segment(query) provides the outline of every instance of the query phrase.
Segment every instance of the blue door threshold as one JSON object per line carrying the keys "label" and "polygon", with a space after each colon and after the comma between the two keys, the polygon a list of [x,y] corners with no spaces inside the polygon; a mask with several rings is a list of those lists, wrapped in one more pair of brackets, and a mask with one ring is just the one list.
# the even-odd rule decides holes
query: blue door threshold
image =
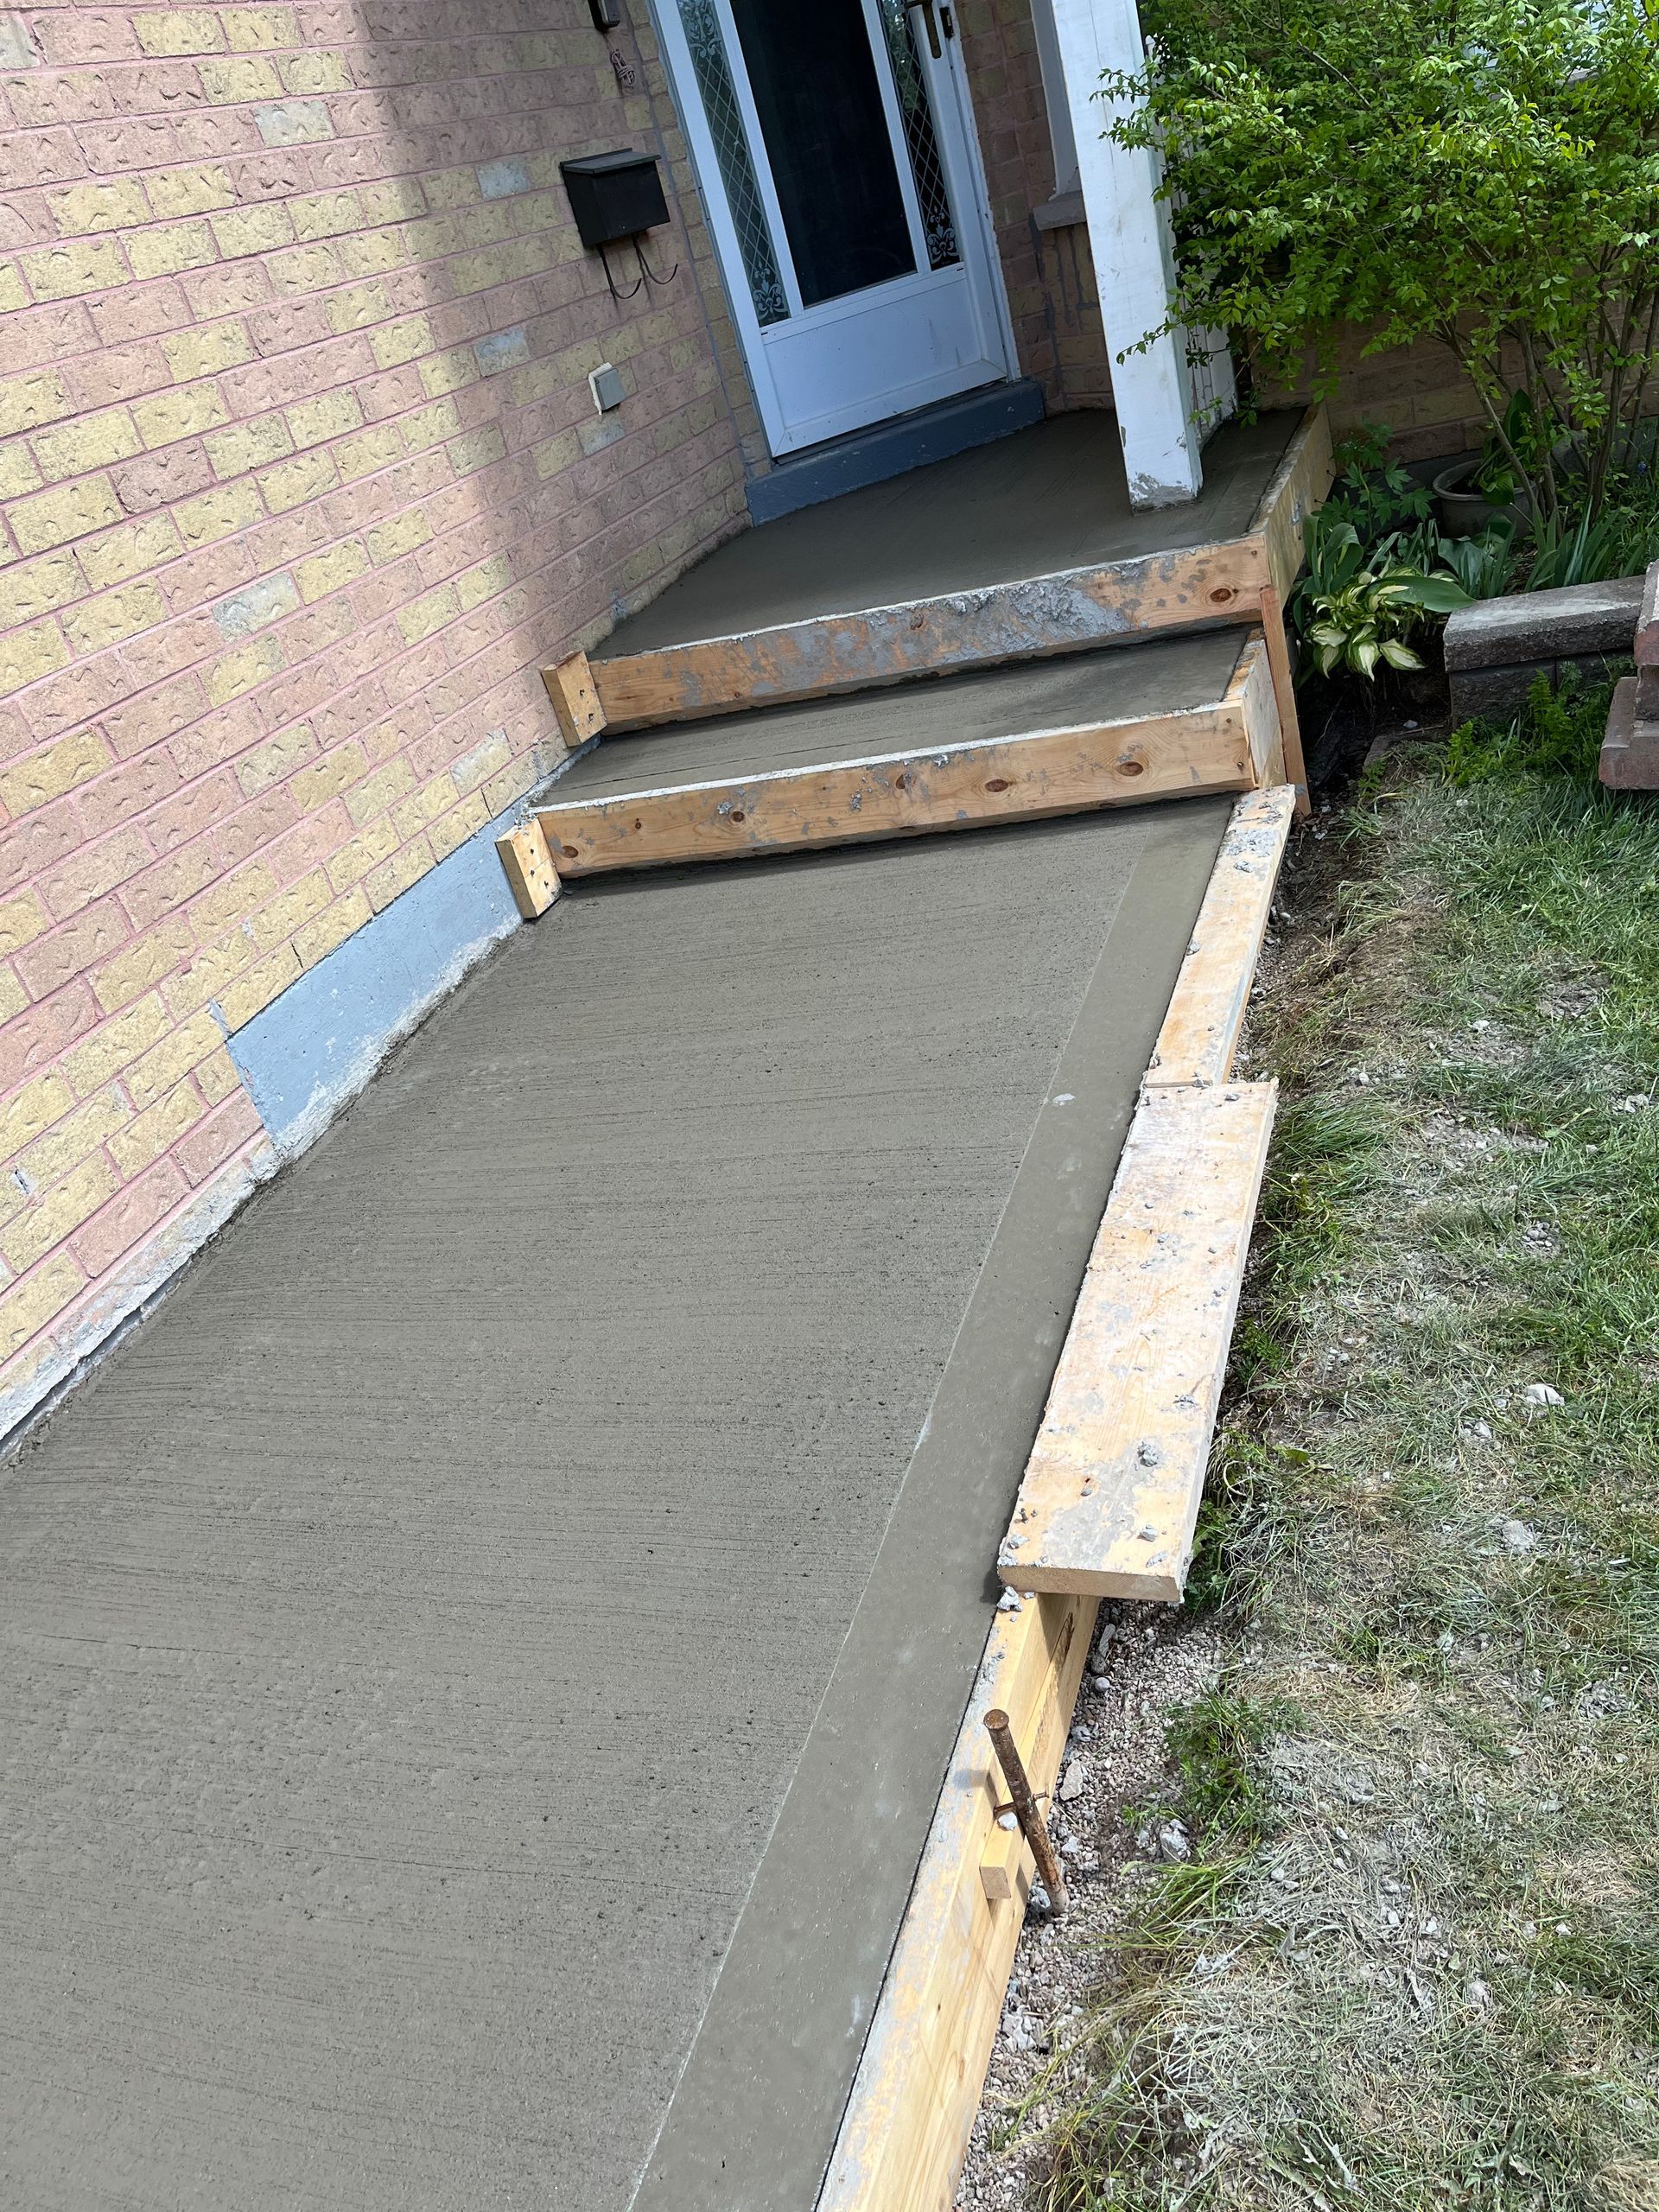
{"label": "blue door threshold", "polygon": [[1042,420],[1046,410],[1041,389],[1033,378],[1001,383],[850,434],[775,466],[769,474],[750,480],[746,493],[752,519],[759,524],[985,444]]}

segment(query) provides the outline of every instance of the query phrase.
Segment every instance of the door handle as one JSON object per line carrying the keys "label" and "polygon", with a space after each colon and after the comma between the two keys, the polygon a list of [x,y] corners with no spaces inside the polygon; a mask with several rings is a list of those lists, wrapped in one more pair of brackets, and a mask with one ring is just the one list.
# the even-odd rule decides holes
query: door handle
{"label": "door handle", "polygon": [[929,48],[931,58],[937,60],[942,58],[942,48],[934,0],[906,0],[907,8],[912,12],[919,9],[924,17]]}

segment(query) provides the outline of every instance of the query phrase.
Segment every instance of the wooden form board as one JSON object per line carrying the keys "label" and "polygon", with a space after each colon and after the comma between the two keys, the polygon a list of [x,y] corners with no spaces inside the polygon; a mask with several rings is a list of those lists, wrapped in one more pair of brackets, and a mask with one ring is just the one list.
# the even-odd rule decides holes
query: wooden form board
{"label": "wooden form board", "polygon": [[571,878],[607,870],[813,849],[943,830],[1017,817],[1034,818],[1175,796],[1250,789],[1262,780],[1279,733],[1265,645],[1259,636],[1247,641],[1222,700],[1177,713],[978,741],[951,747],[770,772],[761,775],[540,805],[536,814],[561,877]]}
{"label": "wooden form board", "polygon": [[1324,410],[1315,408],[1303,419],[1245,537],[880,607],[835,614],[591,663],[591,677],[606,724],[618,731],[880,685],[904,679],[1043,656],[1219,621],[1260,622],[1264,586],[1285,592],[1300,563],[1301,519],[1331,481],[1331,445]]}
{"label": "wooden form board", "polygon": [[1282,785],[1248,794],[1235,804],[1145,1080],[1147,1087],[1214,1086],[1230,1074],[1291,821],[1295,793]]}
{"label": "wooden form board", "polygon": [[540,824],[533,819],[515,826],[496,840],[497,850],[519,913],[524,919],[534,919],[547,910],[559,895],[560,881]]}
{"label": "wooden form board", "polygon": [[997,1569],[1009,1586],[1179,1603],[1182,1592],[1277,1096],[1274,1083],[1147,1090],[1135,1113]]}
{"label": "wooden form board", "polygon": [[[1020,1611],[998,1614],[952,1758],[817,2207],[817,2212],[948,2212],[976,2113],[1032,1883],[1033,1865],[1022,1837],[1007,1840],[995,1821],[1003,1795],[982,1719],[988,1709],[1006,1708],[1034,1791],[1052,1792],[1096,1623],[1098,1602],[1089,1597],[1050,1596],[1023,1600]],[[988,1860],[1007,1866],[1010,1894],[989,1897],[982,1872]]]}

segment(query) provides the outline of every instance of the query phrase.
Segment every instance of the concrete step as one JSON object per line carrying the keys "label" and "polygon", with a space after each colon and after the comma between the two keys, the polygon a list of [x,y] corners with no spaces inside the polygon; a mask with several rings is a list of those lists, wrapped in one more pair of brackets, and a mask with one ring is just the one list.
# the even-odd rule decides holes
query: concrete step
{"label": "concrete step", "polygon": [[604,741],[588,748],[531,803],[552,872],[563,880],[620,869],[814,849],[1209,792],[1247,791],[1283,780],[1281,731],[1262,633],[1237,628],[753,712]]}

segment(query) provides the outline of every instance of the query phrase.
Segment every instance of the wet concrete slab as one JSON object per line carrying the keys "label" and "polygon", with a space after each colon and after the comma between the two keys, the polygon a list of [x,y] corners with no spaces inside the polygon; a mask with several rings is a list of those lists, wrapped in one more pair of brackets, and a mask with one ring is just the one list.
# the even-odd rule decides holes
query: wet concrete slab
{"label": "wet concrete slab", "polygon": [[[0,2196],[39,2212],[105,2208],[624,2208],[655,2150],[689,2177],[679,2207],[734,2203],[672,2093],[696,2080],[699,2110],[778,2116],[741,2153],[776,2212],[806,2212],[856,2054],[846,2006],[867,2018],[995,1596],[986,1529],[1008,1507],[1128,1110],[1226,816],[1224,804],[1190,802],[1122,815],[604,883],[510,941],[416,1036],[346,1116],[198,1260],[157,1312],[31,1439],[0,1484],[6,2078],[0,2090]],[[887,1831],[839,1820],[849,1724],[901,1775]],[[791,2025],[768,2039],[783,2075],[759,2080],[753,2037],[768,1981]],[[1090,1107],[1071,1119],[1061,1071],[1086,1047]],[[998,1374],[1014,1380],[988,1425],[973,1410]],[[883,1685],[907,1669],[901,1712]]]}
{"label": "wet concrete slab", "polygon": [[974,450],[743,532],[707,557],[594,649],[594,658],[607,658],[834,613],[888,605],[1243,536],[1301,417],[1294,410],[1265,414],[1254,424],[1224,424],[1205,445],[1201,497],[1188,505],[1142,512],[1131,510],[1115,416],[1093,410],[1061,415]]}
{"label": "wet concrete slab", "polygon": [[882,690],[744,711],[606,739],[575,758],[537,796],[559,802],[862,759],[909,749],[920,752],[1011,734],[1167,714],[1216,702],[1223,696],[1249,633],[1236,626],[1199,634],[1111,648],[953,677],[921,677]]}

